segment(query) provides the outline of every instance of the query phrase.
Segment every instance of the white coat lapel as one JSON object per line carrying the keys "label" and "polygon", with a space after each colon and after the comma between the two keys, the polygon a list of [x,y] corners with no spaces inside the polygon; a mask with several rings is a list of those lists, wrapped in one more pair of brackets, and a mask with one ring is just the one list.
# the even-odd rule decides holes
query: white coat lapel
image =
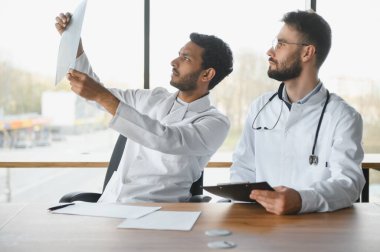
{"label": "white coat lapel", "polygon": [[[186,112],[200,113],[210,109],[210,99],[209,95],[206,95],[190,103],[172,111],[173,106],[176,101],[175,100],[178,94],[178,92],[177,92],[168,98],[165,105],[160,113],[159,118],[163,118],[161,120],[162,123],[167,125],[182,121],[185,117],[186,116]],[[165,113],[166,111],[166,114],[162,114]]]}
{"label": "white coat lapel", "polygon": [[176,122],[182,121],[187,111],[188,106],[186,105],[184,105],[169,113],[161,122],[167,125],[168,125],[172,124]]}
{"label": "white coat lapel", "polygon": [[164,100],[162,105],[158,110],[157,115],[157,119],[163,122],[164,118],[167,117],[170,112],[171,108],[172,108],[176,98],[178,94],[178,92],[176,92],[171,95]]}

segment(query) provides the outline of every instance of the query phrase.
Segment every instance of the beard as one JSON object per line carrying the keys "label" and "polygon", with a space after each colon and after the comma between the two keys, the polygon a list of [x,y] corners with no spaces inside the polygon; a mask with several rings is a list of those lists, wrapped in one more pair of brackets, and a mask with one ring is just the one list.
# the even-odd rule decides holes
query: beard
{"label": "beard", "polygon": [[177,70],[173,70],[176,74],[179,79],[180,80],[174,81],[173,78],[171,79],[170,84],[174,87],[175,87],[181,91],[192,91],[196,89],[197,87],[197,81],[202,71],[202,70],[197,71],[183,76],[182,77],[177,74],[179,73],[175,71]]}
{"label": "beard", "polygon": [[285,62],[279,63],[277,63],[272,60],[272,62],[276,63],[277,67],[277,69],[272,69],[271,70],[270,65],[267,73],[270,78],[283,82],[300,76],[302,69],[301,60],[299,59],[299,55],[296,55],[293,62],[291,63]]}

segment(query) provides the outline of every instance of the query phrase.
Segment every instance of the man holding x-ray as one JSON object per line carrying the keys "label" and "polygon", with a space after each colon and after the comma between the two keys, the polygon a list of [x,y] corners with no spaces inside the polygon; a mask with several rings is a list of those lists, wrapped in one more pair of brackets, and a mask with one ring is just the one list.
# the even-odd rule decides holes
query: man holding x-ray
{"label": "man holding x-ray", "polygon": [[[95,102],[113,116],[109,127],[128,138],[124,152],[117,171],[107,185],[100,200],[102,202],[114,202],[123,203],[141,201],[151,201],[170,202],[187,201],[190,197],[190,188],[193,182],[197,181],[210,158],[222,144],[229,129],[229,119],[210,104],[209,92],[233,70],[233,57],[229,46],[223,41],[215,36],[193,33],[190,36],[190,41],[181,48],[178,56],[171,61],[172,71],[170,84],[179,90],[174,93],[169,93],[165,88],[158,88],[151,90],[130,90],[108,89],[101,84],[98,77],[94,73],[80,41],[78,49],[75,69],[70,69],[67,75],[72,91],[86,99]],[[70,13],[60,14],[56,19],[56,28],[61,33],[67,28],[71,18]]]}
{"label": "man holding x-ray", "polygon": [[361,116],[340,97],[329,92],[318,77],[319,69],[328,55],[331,45],[331,29],[327,22],[315,12],[298,11],[285,14],[282,20],[284,24],[267,53],[269,60],[268,76],[282,82],[277,91],[265,94],[253,102],[250,108],[243,133],[233,156],[233,164],[231,168],[231,182],[256,182],[267,181],[276,191],[254,190],[249,196],[265,207],[267,211],[277,214],[289,214],[311,212],[332,211],[349,206],[358,199],[365,182],[361,167],[363,156],[363,150],[361,145],[363,125]]}

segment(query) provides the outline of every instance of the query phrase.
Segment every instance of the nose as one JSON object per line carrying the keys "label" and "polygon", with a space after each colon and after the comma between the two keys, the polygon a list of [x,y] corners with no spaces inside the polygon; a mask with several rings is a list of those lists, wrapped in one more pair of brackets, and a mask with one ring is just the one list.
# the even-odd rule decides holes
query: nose
{"label": "nose", "polygon": [[274,51],[272,47],[271,47],[267,50],[266,54],[271,57],[274,55]]}
{"label": "nose", "polygon": [[171,61],[171,65],[172,67],[176,67],[179,65],[177,63],[178,57],[174,59]]}

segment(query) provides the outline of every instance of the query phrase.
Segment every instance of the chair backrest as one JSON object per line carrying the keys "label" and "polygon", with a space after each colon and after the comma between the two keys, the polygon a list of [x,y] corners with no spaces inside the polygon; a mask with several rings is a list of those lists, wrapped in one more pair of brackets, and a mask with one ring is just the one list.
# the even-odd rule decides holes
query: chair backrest
{"label": "chair backrest", "polygon": [[118,138],[112,153],[109,163],[104,181],[103,188],[103,193],[105,189],[115,170],[116,171],[117,170],[122,157],[127,139],[127,138],[120,134]]}
{"label": "chair backrest", "polygon": [[190,189],[190,194],[191,192],[192,196],[198,195],[202,195],[203,193],[203,173],[202,171],[201,176],[197,181],[193,183]]}
{"label": "chair backrest", "polygon": [[[122,156],[124,151],[127,139],[126,137],[120,134],[115,145],[113,152],[111,156],[104,181],[103,188],[103,192],[113,174],[118,168]],[[203,171],[201,175],[201,176],[197,181],[193,183],[190,189],[190,194],[191,192],[192,196],[198,195],[202,195],[203,193]]]}

